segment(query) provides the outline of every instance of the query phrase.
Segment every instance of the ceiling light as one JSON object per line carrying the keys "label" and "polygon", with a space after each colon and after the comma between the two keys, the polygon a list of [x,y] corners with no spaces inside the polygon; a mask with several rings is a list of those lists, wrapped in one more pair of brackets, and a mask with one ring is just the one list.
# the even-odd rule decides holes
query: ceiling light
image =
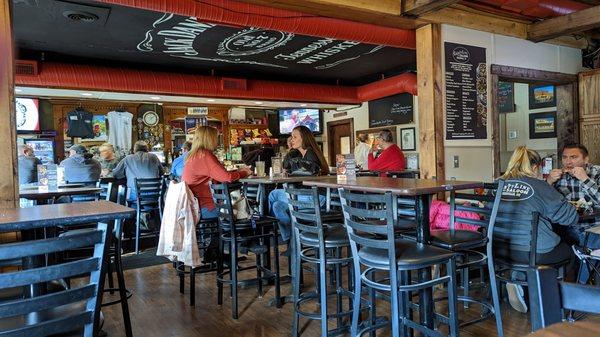
{"label": "ceiling light", "polygon": [[14,91],[18,93],[22,92],[24,90],[20,89],[15,89]]}
{"label": "ceiling light", "polygon": [[213,99],[207,99],[207,102],[214,102],[217,100]]}
{"label": "ceiling light", "polygon": [[263,104],[263,102],[257,101],[255,101],[254,104],[259,105]]}
{"label": "ceiling light", "polygon": [[90,93],[79,93],[83,96],[91,96],[94,94]]}
{"label": "ceiling light", "polygon": [[160,100],[161,98],[162,97],[154,96],[150,96],[150,99],[155,100]]}
{"label": "ceiling light", "polygon": [[301,107],[305,107],[308,105],[306,104],[300,104]]}

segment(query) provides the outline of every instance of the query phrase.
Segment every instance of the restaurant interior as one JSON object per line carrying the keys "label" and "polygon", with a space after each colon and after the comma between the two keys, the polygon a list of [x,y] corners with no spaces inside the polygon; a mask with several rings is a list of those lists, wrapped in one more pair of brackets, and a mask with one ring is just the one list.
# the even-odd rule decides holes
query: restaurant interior
{"label": "restaurant interior", "polygon": [[600,0],[73,0],[0,0],[0,289],[0,336],[239,336],[248,337],[307,336],[600,336]]}

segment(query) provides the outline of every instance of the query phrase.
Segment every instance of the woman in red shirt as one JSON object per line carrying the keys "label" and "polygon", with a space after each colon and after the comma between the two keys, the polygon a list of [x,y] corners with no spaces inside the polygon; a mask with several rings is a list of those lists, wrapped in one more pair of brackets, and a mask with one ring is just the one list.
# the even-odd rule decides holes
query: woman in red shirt
{"label": "woman in red shirt", "polygon": [[376,158],[374,155],[374,151],[379,150],[374,146],[372,147],[368,156],[368,166],[369,170],[374,171],[386,172],[389,171],[401,171],[405,169],[405,158],[403,153],[399,147],[393,142],[393,136],[391,130],[385,129],[380,132],[378,138],[380,141],[378,148],[382,150]]}
{"label": "woman in red shirt", "polygon": [[191,150],[188,153],[185,162],[182,178],[197,199],[201,210],[201,218],[204,219],[218,217],[218,209],[215,207],[209,184],[212,179],[219,182],[230,182],[235,181],[250,175],[251,173],[250,169],[246,168],[235,171],[228,172],[215,156],[213,152],[217,145],[218,130],[208,126],[199,126],[195,132]]}

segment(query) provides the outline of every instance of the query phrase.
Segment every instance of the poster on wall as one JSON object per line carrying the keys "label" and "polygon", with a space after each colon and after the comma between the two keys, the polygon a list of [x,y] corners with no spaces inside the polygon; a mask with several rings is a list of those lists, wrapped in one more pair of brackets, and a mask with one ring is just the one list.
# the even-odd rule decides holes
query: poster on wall
{"label": "poster on wall", "polygon": [[498,107],[500,113],[508,113],[515,112],[516,110],[514,98],[514,82],[506,82],[498,81],[497,97]]}
{"label": "poster on wall", "polygon": [[92,119],[92,128],[94,137],[92,138],[81,139],[81,142],[92,142],[107,141],[108,138],[107,134],[106,119],[106,115],[94,115]]}
{"label": "poster on wall", "polygon": [[535,113],[529,114],[529,138],[532,139],[553,138],[557,136],[556,129],[556,110],[551,112]]}
{"label": "poster on wall", "polygon": [[556,106],[555,86],[551,85],[533,85],[529,84],[529,110],[554,107]]}
{"label": "poster on wall", "polygon": [[445,42],[445,81],[446,103],[446,140],[472,139],[487,139],[487,75],[486,52],[485,48]]}
{"label": "poster on wall", "polygon": [[368,102],[369,112],[369,128],[401,124],[408,124],[413,122],[413,96],[408,93],[403,93],[394,95],[371,101]]}

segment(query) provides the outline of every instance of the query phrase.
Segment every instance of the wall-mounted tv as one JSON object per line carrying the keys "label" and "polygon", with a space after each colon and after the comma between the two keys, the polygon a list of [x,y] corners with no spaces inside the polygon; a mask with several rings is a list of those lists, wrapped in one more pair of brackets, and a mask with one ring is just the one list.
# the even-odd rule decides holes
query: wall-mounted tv
{"label": "wall-mounted tv", "polygon": [[279,110],[279,126],[280,134],[291,134],[292,131],[296,126],[303,125],[309,128],[314,133],[322,133],[321,117],[319,109],[306,109],[300,108],[298,109],[283,109]]}
{"label": "wall-mounted tv", "polygon": [[16,98],[16,107],[15,111],[16,115],[16,123],[17,131],[40,131],[39,120],[39,102],[37,99],[25,98]]}

